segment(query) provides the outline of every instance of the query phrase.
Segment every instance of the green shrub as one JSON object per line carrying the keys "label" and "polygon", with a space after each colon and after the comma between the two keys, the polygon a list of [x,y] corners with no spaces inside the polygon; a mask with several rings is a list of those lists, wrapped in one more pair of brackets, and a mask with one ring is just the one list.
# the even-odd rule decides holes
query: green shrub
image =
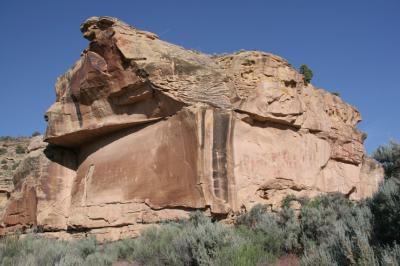
{"label": "green shrub", "polygon": [[300,66],[300,72],[303,76],[304,81],[306,84],[310,83],[311,79],[312,81],[313,74],[312,70],[306,65],[304,64]]}
{"label": "green shrub", "polygon": [[381,256],[380,264],[384,266],[400,265],[400,246],[396,244],[392,247],[388,247],[388,246],[381,248],[380,249],[380,258]]}
{"label": "green shrub", "polygon": [[387,179],[381,186],[378,191],[373,197],[369,203],[370,209],[373,214],[374,238],[381,243],[385,245],[392,244],[395,242],[400,243],[400,186],[395,179]]}
{"label": "green shrub", "polygon": [[318,248],[314,249],[311,249],[305,253],[300,262],[302,266],[333,266],[338,265],[332,258],[329,252],[322,248]]}
{"label": "green shrub", "polygon": [[15,150],[16,153],[19,154],[24,154],[25,153],[25,149],[20,145],[17,145],[16,149]]}
{"label": "green shrub", "polygon": [[[251,237],[247,236],[246,239],[253,239],[257,244],[262,246],[265,250],[271,253],[271,256],[276,257],[280,256],[285,251],[291,251],[298,248],[297,236],[299,227],[292,219],[295,219],[293,211],[285,210],[288,212],[282,212],[277,214],[269,212],[268,213],[266,205],[256,204],[249,212],[238,217],[236,224],[242,235],[250,235]],[[292,228],[288,226],[292,224]],[[288,229],[288,232],[284,231]]]}
{"label": "green shrub", "polygon": [[251,243],[251,242],[247,244],[235,245],[231,247],[227,247],[223,248],[217,256],[215,265],[236,265],[240,266],[253,265],[264,265],[267,263],[274,261],[274,256],[264,250],[262,246],[256,243]]}
{"label": "green shrub", "polygon": [[9,166],[5,164],[1,166],[1,169],[6,170],[10,169],[7,167]]}
{"label": "green shrub", "polygon": [[375,152],[373,154],[374,159],[381,163],[384,168],[386,178],[395,178],[400,179],[400,145],[398,142],[392,141],[387,145],[383,145],[379,146]]}
{"label": "green shrub", "polygon": [[256,204],[249,212],[241,215],[237,218],[236,223],[238,225],[242,225],[246,226],[250,228],[254,228],[258,222],[259,223],[262,220],[264,215],[267,211],[267,206],[265,205],[260,204]]}
{"label": "green shrub", "polygon": [[6,159],[2,159],[4,160],[1,160],[1,164],[7,164],[7,160]]}
{"label": "green shrub", "polygon": [[300,254],[302,247],[300,241],[301,229],[299,220],[296,216],[293,210],[289,208],[283,208],[279,213],[279,217],[278,224],[283,231],[283,248],[286,253],[291,253]]}
{"label": "green shrub", "polygon": [[300,218],[301,228],[300,237],[304,252],[302,259],[302,265],[377,265],[378,260],[371,242],[371,233],[373,228],[371,223],[373,217],[368,205],[363,202],[355,204],[340,194],[327,195],[319,196],[307,203],[301,210]]}
{"label": "green shrub", "polygon": [[244,229],[246,232],[227,227],[219,223],[212,223],[210,219],[205,217],[203,213],[195,212],[188,221],[166,224],[159,228],[152,228],[146,231],[135,243],[130,259],[142,264],[149,265],[226,265],[227,261],[231,265],[248,265],[243,263],[255,262],[259,263],[268,261],[274,258],[256,238],[256,234],[248,229]]}
{"label": "green shrub", "polygon": [[7,153],[7,149],[5,148],[0,148],[0,155],[3,155]]}
{"label": "green shrub", "polygon": [[42,134],[38,131],[34,131],[31,136],[32,137],[39,136]]}
{"label": "green shrub", "polygon": [[281,207],[284,208],[290,208],[290,206],[291,202],[297,200],[296,196],[292,194],[288,194],[290,195],[285,196],[281,203]]}

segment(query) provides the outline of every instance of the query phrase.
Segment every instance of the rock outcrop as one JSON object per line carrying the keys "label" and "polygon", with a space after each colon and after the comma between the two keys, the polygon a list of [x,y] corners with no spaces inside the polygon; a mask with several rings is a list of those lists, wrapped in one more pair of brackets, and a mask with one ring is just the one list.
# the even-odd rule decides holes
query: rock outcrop
{"label": "rock outcrop", "polygon": [[0,212],[4,208],[7,203],[10,193],[14,190],[14,186],[13,177],[15,171],[25,156],[30,139],[22,137],[13,138],[13,137],[6,136],[4,137],[0,137]]}
{"label": "rock outcrop", "polygon": [[362,118],[356,109],[329,92],[304,83],[303,78],[286,60],[268,53],[251,51],[218,56],[209,56],[162,41],[155,34],[139,30],[111,17],[91,17],[81,25],[81,32],[90,42],[75,65],[58,79],[56,86],[56,101],[45,114],[49,126],[43,140],[49,144],[36,141],[13,180],[17,184],[2,216],[3,233],[19,228],[34,227],[47,234],[65,237],[94,234],[101,239],[115,239],[136,234],[144,227],[165,220],[185,218],[191,210],[200,209],[220,220],[250,209],[255,203],[265,203],[277,208],[285,195],[308,196],[337,191],[348,194],[352,199],[366,198],[374,192],[383,176],[382,168],[366,156],[363,146],[365,135],[355,127]]}

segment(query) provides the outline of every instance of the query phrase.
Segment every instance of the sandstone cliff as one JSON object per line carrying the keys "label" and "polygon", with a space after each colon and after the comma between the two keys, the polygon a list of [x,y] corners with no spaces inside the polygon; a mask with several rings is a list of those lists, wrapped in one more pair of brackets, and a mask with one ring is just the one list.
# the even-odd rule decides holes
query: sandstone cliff
{"label": "sandstone cliff", "polygon": [[0,211],[4,208],[11,193],[14,189],[13,175],[15,171],[20,164],[21,160],[24,158],[30,139],[22,137],[15,138],[11,137],[0,137]]}
{"label": "sandstone cliff", "polygon": [[356,109],[331,93],[303,82],[303,77],[285,59],[263,52],[251,51],[219,56],[207,56],[160,40],[157,35],[134,28],[116,19],[108,17],[91,17],[81,25],[81,32],[90,42],[78,61],[65,74],[58,78],[56,86],[56,101],[47,112],[48,127],[44,139],[49,145],[36,140],[24,162],[35,167],[15,175],[16,186],[2,216],[3,233],[19,228],[35,227],[46,233],[66,237],[92,233],[101,238],[115,239],[136,234],[145,226],[165,220],[185,218],[191,210],[201,209],[220,220],[247,210],[256,203],[267,203],[276,208],[285,195],[308,196],[337,191],[347,193],[353,199],[360,199],[373,194],[383,176],[382,168],[366,157],[363,145],[365,135],[355,127],[362,118]]}

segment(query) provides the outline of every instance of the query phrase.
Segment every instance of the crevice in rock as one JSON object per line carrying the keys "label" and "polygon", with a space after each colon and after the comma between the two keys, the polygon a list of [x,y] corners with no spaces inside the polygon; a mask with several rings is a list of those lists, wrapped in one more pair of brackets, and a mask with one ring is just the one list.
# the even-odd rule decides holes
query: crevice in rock
{"label": "crevice in rock", "polygon": [[345,158],[337,157],[333,157],[329,158],[331,159],[338,162],[346,164],[349,164],[357,166],[361,163],[358,163],[354,161],[350,160],[346,160]]}
{"label": "crevice in rock", "polygon": [[76,97],[75,95],[71,95],[71,98],[75,107],[78,120],[80,128],[81,126],[82,128],[83,123],[82,118],[81,109],[80,111],[79,101]]}
{"label": "crevice in rock", "polygon": [[254,114],[241,110],[235,109],[234,111],[235,113],[248,115],[244,117],[241,120],[252,126],[261,127],[261,128],[274,127],[283,130],[291,130],[295,132],[299,131],[301,127],[300,125],[295,125],[291,123],[279,119],[275,119],[266,117],[260,117]]}

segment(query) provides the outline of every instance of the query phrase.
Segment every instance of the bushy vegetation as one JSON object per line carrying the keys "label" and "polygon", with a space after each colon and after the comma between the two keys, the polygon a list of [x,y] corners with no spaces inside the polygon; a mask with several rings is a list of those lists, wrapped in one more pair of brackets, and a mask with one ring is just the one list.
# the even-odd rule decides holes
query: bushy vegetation
{"label": "bushy vegetation", "polygon": [[303,76],[304,82],[307,84],[311,82],[313,76],[313,72],[312,71],[307,65],[304,64],[300,66],[300,72]]}
{"label": "bushy vegetation", "polygon": [[[389,159],[384,171],[390,174],[373,197],[364,201],[354,202],[341,194],[333,194],[323,195],[310,199],[303,198],[299,199],[291,195],[283,200],[281,210],[274,212],[268,211],[266,206],[256,205],[249,212],[238,217],[234,225],[229,226],[213,221],[200,212],[194,212],[188,220],[168,223],[149,229],[136,239],[128,239],[112,243],[100,244],[92,238],[69,242],[42,238],[32,235],[19,239],[15,236],[0,239],[0,265],[110,265],[118,261],[127,261],[136,265],[298,265],[314,266],[327,265],[400,265],[400,185],[396,177],[399,171],[392,165],[399,157],[394,156]],[[392,155],[397,146],[392,144],[380,149]],[[300,210],[293,210],[290,206],[293,201],[301,202]]]}
{"label": "bushy vegetation", "polygon": [[373,155],[374,159],[381,163],[384,168],[385,172],[386,178],[393,178],[400,179],[400,143],[393,141],[392,141],[387,145],[383,145],[379,147],[378,148],[374,153]]}
{"label": "bushy vegetation", "polygon": [[39,136],[42,134],[38,131],[34,131],[31,135],[31,137]]}
{"label": "bushy vegetation", "polygon": [[400,218],[395,215],[385,223],[376,223],[383,214],[374,210],[374,205],[385,206],[382,210],[386,210],[385,217],[391,213],[399,213],[397,208],[390,209],[393,198],[398,196],[388,189],[394,184],[385,183],[373,199],[359,203],[352,202],[342,195],[338,194],[320,196],[306,202],[297,214],[291,209],[285,206],[277,213],[268,212],[264,205],[257,205],[249,212],[239,217],[235,225],[230,227],[210,220],[200,212],[195,212],[189,220],[171,223],[149,229],[140,237],[101,245],[92,238],[70,242],[42,238],[32,235],[18,240],[15,236],[5,238],[0,241],[0,265],[110,265],[117,261],[135,262],[139,265],[272,265],[278,259],[289,255],[300,260],[301,265],[396,265],[400,262],[399,229]]}
{"label": "bushy vegetation", "polygon": [[7,149],[5,148],[0,148],[0,155],[3,155],[7,153]]}
{"label": "bushy vegetation", "polygon": [[200,212],[195,212],[188,221],[166,224],[160,227],[155,227],[145,231],[141,237],[134,239],[129,239],[101,245],[92,238],[69,242],[52,239],[47,239],[32,235],[19,239],[15,236],[5,238],[0,241],[0,265],[110,265],[117,261],[125,261],[134,262],[139,265],[257,265],[261,263],[267,264],[275,260],[275,254],[269,251],[270,244],[262,236],[258,236],[254,231],[247,228],[234,229],[216,222],[214,223]]}

